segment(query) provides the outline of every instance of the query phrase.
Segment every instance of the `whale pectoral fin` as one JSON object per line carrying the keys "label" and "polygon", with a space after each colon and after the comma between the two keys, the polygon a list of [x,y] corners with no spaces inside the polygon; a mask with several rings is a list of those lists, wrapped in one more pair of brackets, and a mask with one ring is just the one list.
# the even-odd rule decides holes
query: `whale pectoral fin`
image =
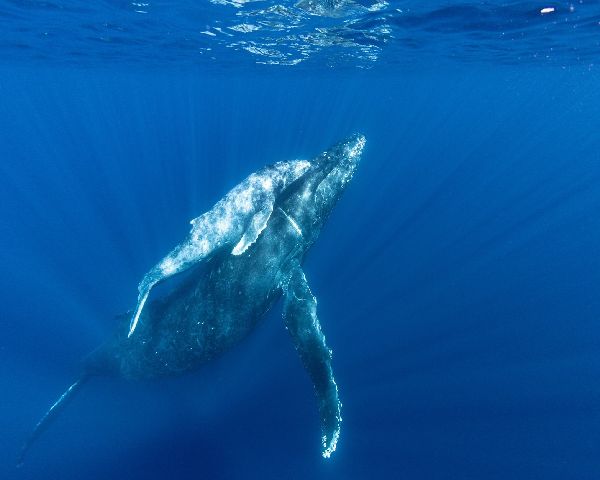
{"label": "whale pectoral fin", "polygon": [[341,407],[331,365],[331,350],[327,347],[325,339],[320,326],[316,311],[317,301],[311,292],[302,269],[297,264],[293,269],[288,283],[284,290],[285,296],[283,314],[286,326],[292,338],[304,366],[309,374],[315,389],[319,405],[319,411],[321,420],[323,455],[326,459],[335,451],[340,432],[341,416]]}
{"label": "whale pectoral fin", "polygon": [[273,211],[273,201],[270,201],[265,207],[254,214],[246,230],[237,244],[236,244],[231,253],[234,255],[241,255],[257,240],[260,234],[265,228],[270,217]]}

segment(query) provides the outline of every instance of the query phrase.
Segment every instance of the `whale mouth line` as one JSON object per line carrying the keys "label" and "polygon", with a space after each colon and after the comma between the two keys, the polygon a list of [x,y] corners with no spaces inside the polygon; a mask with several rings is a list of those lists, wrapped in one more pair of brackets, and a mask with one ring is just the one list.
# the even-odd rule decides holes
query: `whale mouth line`
{"label": "whale mouth line", "polygon": [[295,220],[280,207],[278,207],[278,208],[290,224],[300,237],[303,237],[303,234],[300,228]]}

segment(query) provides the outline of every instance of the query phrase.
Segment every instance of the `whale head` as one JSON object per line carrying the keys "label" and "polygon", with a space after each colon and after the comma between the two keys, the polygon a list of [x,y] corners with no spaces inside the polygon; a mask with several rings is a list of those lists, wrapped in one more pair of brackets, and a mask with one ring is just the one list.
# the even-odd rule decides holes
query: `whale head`
{"label": "whale head", "polygon": [[366,143],[365,137],[360,134],[356,134],[335,145],[311,161],[311,166],[295,183],[279,206],[305,240],[311,242],[315,240],[328,216],[352,178],[361,158],[362,152]]}

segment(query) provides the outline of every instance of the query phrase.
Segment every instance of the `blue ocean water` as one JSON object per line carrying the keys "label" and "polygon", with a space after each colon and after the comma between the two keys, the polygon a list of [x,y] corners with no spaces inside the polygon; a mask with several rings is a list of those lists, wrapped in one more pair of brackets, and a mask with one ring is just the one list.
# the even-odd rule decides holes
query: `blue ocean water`
{"label": "blue ocean water", "polygon": [[[0,251],[2,306],[0,328],[0,479],[202,478],[211,479],[507,479],[596,479],[600,473],[600,299],[596,292],[600,281],[600,135],[600,76],[597,69],[599,2],[307,2],[220,0],[196,2],[14,1],[0,1]],[[140,277],[189,232],[189,223],[252,171],[276,161],[312,157],[355,131],[368,138],[361,165],[304,264],[330,348],[343,407],[339,447],[330,460],[321,458],[317,409],[312,387],[284,327],[279,303],[243,344],[197,372],[173,379],[132,383],[110,378],[90,381],[32,449],[22,469],[14,468],[19,448],[43,413],[78,375],[81,359],[107,338],[120,314],[134,307]]]}

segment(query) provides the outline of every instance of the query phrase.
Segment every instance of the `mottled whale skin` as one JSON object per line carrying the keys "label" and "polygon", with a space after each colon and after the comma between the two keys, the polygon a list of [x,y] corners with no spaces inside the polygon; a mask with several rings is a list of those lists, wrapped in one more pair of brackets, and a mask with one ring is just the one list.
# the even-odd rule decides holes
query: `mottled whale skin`
{"label": "mottled whale skin", "polygon": [[232,255],[241,255],[254,243],[266,225],[272,213],[275,200],[290,184],[301,176],[311,166],[308,161],[296,160],[270,165],[252,174],[228,193],[214,205],[212,209],[191,221],[192,228],[187,238],[177,246],[144,276],[138,287],[139,294],[137,304],[130,323],[129,336],[133,334],[138,323],[143,308],[153,286],[208,259],[220,249],[230,247]]}
{"label": "mottled whale skin", "polygon": [[129,336],[129,318],[123,318],[112,337],[85,360],[83,375],[55,403],[38,424],[23,448],[20,461],[33,442],[85,381],[96,375],[115,375],[130,379],[154,378],[177,375],[192,371],[228,350],[252,332],[276,301],[283,296],[284,323],[314,386],[318,401],[322,433],[322,455],[327,458],[335,451],[340,431],[341,407],[331,365],[331,350],[327,347],[317,315],[316,300],[309,287],[302,266],[305,255],[317,238],[324,223],[351,179],[360,160],[365,141],[363,135],[354,135],[313,159],[305,172],[277,196],[268,222],[258,237],[243,254],[233,255],[230,247],[219,250],[197,270],[193,271],[162,299],[151,302],[143,309],[135,334]]}

